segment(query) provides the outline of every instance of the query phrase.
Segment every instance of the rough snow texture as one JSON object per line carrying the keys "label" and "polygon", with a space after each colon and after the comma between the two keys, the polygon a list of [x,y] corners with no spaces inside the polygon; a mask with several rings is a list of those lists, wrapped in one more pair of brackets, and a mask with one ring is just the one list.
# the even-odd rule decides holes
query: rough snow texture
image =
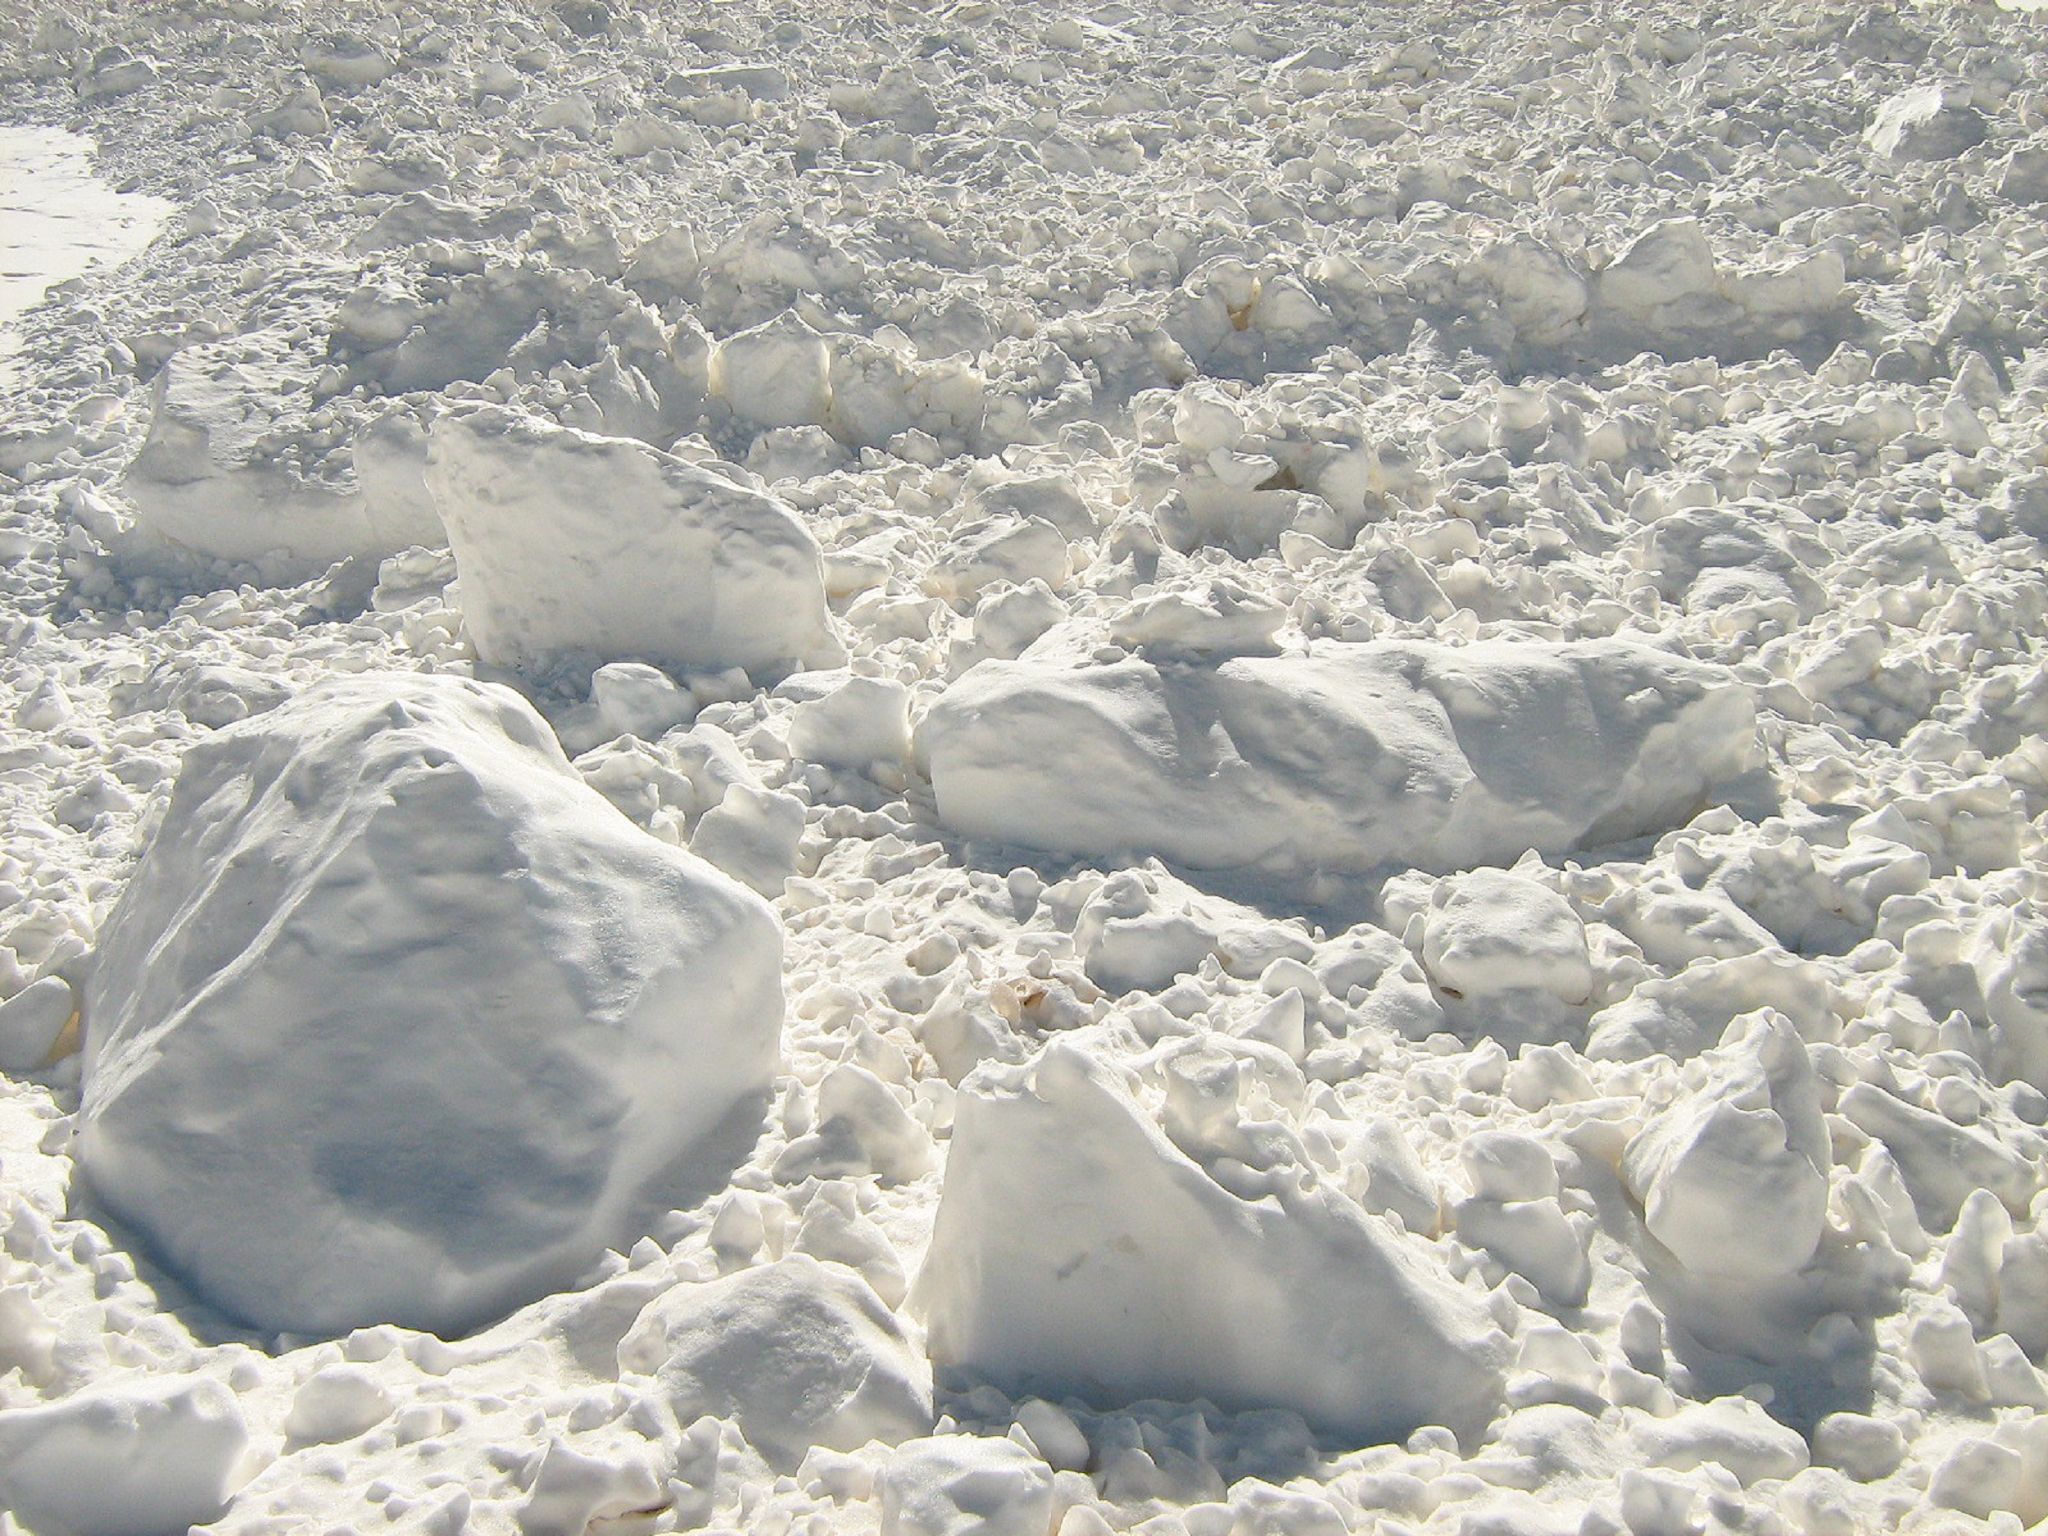
{"label": "rough snow texture", "polygon": [[480,657],[501,666],[543,671],[569,663],[632,660],[682,668],[765,668],[831,652],[817,542],[784,504],[770,496],[626,438],[605,438],[501,409],[486,408],[447,417],[435,430],[427,478],[452,544],[463,588],[463,618]]}
{"label": "rough snow texture", "polygon": [[[1290,1170],[1271,1179],[1270,1198],[1250,1198],[1227,1187],[1156,1125],[1126,1087],[1074,1045],[1054,1044],[1026,1068],[985,1071],[964,1084],[930,1256],[917,1284],[935,1361],[1018,1387],[1048,1388],[1112,1403],[1147,1397],[1204,1397],[1226,1408],[1288,1407],[1344,1442],[1397,1438],[1426,1423],[1471,1435],[1488,1421],[1499,1398],[1501,1341],[1482,1309],[1406,1249],[1401,1240],[1334,1190]],[[1204,1063],[1234,1077],[1239,1062]],[[1194,1078],[1189,1094],[1216,1086]]]}
{"label": "rough snow texture", "polygon": [[[1034,1536],[1701,1536],[1991,1536],[2048,1520],[2048,131],[2048,32],[1992,3],[1344,3],[779,6],[736,0],[34,4],[0,6],[0,116],[86,135],[60,167],[0,130],[1,244],[0,299],[0,1413],[199,1376],[232,1393],[248,1426],[244,1483],[208,1535],[572,1536],[665,1529],[861,1536],[1017,1520]],[[224,1320],[79,1175],[75,1003],[187,754],[344,673],[488,671],[491,614],[558,629],[518,676],[584,782],[651,841],[699,851],[763,893],[782,925],[783,1065],[730,1177],[655,1182],[648,1216],[494,1325],[453,1343],[401,1326],[283,1339]],[[1211,1184],[1319,1253],[1306,1183],[1349,1202],[1505,1336],[1496,1413],[1465,1443],[1435,1429],[1360,1449],[1299,1414],[937,1373],[928,1446],[794,1447],[773,1412],[688,1413],[618,1353],[643,1309],[804,1256],[860,1274],[914,1356],[924,1339],[911,1291],[951,1181],[1032,1176],[968,1145],[981,1088],[1058,1041],[1137,1085],[1129,1113]],[[1733,679],[1755,710],[1752,766],[1622,840],[1569,846],[1549,810],[1497,857],[1469,864],[1428,778],[1404,799],[1371,779],[1352,712],[1261,685],[1257,729],[1105,757],[1098,722],[987,721],[980,809],[1077,834],[1058,852],[949,827],[913,747],[919,721],[983,687],[982,662],[1151,703],[1341,648],[1525,657],[1609,640]],[[790,512],[816,541],[831,648],[740,667],[607,643],[684,596],[644,537],[680,499],[660,454]],[[417,507],[434,432],[478,410],[613,440],[566,477],[523,478],[509,437],[479,461],[534,566],[500,598],[433,524],[367,537],[371,509]],[[1514,779],[1577,813],[1629,767],[1606,743],[1536,730]],[[551,1077],[519,1074],[519,1135],[565,1135]],[[156,388],[210,431],[182,490]],[[1211,868],[1138,856],[1159,828],[1250,863]],[[532,1192],[515,1141],[478,1184],[509,1206]],[[1805,1049],[1725,1053],[1767,1009]],[[775,599],[747,621],[820,633],[819,610]],[[196,545],[256,552],[232,569],[172,547],[154,520]],[[1148,1302],[1209,1259],[1131,1278]],[[259,1202],[227,1234],[260,1246]]]}
{"label": "rough snow texture", "polygon": [[1615,641],[1560,646],[1323,645],[1293,656],[1233,659],[1214,667],[1132,660],[1082,667],[1035,660],[984,663],[949,689],[923,718],[917,742],[944,822],[967,835],[1072,853],[1153,852],[1197,868],[1366,870],[1393,862],[1441,869],[1618,841],[1680,823],[1753,759],[1754,710],[1747,690],[1720,669]]}
{"label": "rough snow texture", "polygon": [[370,674],[328,684],[249,723],[222,731],[186,756],[161,828],[108,924],[86,991],[86,1075],[78,1152],[97,1192],[224,1312],[269,1328],[332,1332],[382,1321],[458,1333],[575,1277],[610,1243],[626,1240],[651,1182],[688,1186],[687,1155],[770,1082],[782,1009],[777,926],[759,902],[713,870],[637,831],[576,778],[540,718],[511,691],[454,678]]}

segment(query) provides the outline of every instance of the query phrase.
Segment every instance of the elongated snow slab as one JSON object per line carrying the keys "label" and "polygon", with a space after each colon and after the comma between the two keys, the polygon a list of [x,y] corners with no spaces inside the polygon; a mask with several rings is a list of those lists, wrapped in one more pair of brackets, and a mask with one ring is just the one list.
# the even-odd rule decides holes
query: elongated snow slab
{"label": "elongated snow slab", "polygon": [[1753,700],[1725,669],[1623,642],[1596,641],[1559,644],[1321,643],[1304,654],[1228,660],[1217,667],[1133,659],[1082,668],[1032,659],[980,663],[934,703],[918,730],[918,751],[945,824],[968,835],[1079,855],[1144,850],[1200,868],[1367,870],[1390,862],[1443,870],[1626,838],[1683,822],[1720,783],[1748,766],[1753,748]]}
{"label": "elongated snow slab", "polygon": [[1082,1049],[1061,1041],[1022,1067],[984,1067],[963,1086],[930,1254],[917,1284],[936,1364],[967,1367],[1009,1387],[1116,1402],[1204,1397],[1227,1409],[1292,1408],[1326,1434],[1360,1444],[1401,1438],[1422,1424],[1443,1424],[1466,1436],[1483,1427],[1500,1401],[1502,1340],[1475,1297],[1428,1269],[1392,1232],[1324,1183],[1257,1200],[1240,1199],[1171,1142],[1110,1072]]}
{"label": "elongated snow slab", "polygon": [[785,503],[635,440],[602,437],[501,408],[485,407],[443,418],[432,434],[427,481],[448,532],[459,571],[465,624],[481,658],[517,670],[634,659],[674,668],[757,668],[828,653],[831,645],[819,546]]}
{"label": "elongated snow slab", "polygon": [[762,901],[698,859],[643,834],[580,780],[538,715],[510,690],[457,678],[369,673],[323,685],[293,703],[220,732],[187,753],[163,824],[109,921],[85,997],[87,1043],[79,1154],[95,1189],[212,1302],[257,1326],[323,1332],[388,1321],[447,1333],[466,1329],[576,1278],[607,1245],[631,1239],[639,1201],[767,1084],[779,1056],[780,928]]}

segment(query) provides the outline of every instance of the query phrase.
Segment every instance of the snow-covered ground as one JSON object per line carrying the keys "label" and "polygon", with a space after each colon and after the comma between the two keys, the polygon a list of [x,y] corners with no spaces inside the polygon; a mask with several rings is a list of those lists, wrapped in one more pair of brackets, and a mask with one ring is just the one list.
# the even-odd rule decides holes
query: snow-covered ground
{"label": "snow-covered ground", "polygon": [[0,15],[0,312],[10,350],[0,471],[0,1533],[727,1531],[902,1536],[1697,1536],[2020,1530],[2048,1519],[2048,48],[2038,16],[1979,4],[1247,3],[757,5],[43,2]]}

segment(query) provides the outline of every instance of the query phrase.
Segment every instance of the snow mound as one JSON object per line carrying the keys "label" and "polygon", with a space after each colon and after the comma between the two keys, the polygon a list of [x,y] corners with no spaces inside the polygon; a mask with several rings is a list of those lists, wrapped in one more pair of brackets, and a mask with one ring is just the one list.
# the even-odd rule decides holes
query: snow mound
{"label": "snow mound", "polygon": [[1655,832],[1687,818],[1719,784],[1747,768],[1753,751],[1754,702],[1726,669],[1616,640],[1556,644],[1488,642],[1455,648],[1426,643],[1319,644],[1300,654],[1233,658],[1215,666],[1134,659],[1079,667],[1039,657],[979,663],[939,698],[920,723],[916,745],[942,820],[960,833],[1060,852],[1097,855],[1136,847],[1195,867],[1364,870],[1395,861],[1438,870],[1511,860],[1530,847],[1549,853]]}
{"label": "snow mound", "polygon": [[1272,1146],[1254,1147],[1264,1128],[1239,1124],[1235,1105],[1257,1058],[1200,1046],[1169,1061],[1166,1132],[1111,1069],[1078,1043],[1061,1039],[1023,1066],[984,1065],[963,1084],[931,1249],[913,1295],[927,1319],[932,1360],[1008,1383],[1111,1402],[1204,1397],[1227,1409],[1290,1408],[1328,1434],[1360,1443],[1399,1438],[1425,1423],[1468,1434],[1483,1427],[1499,1403],[1501,1339],[1477,1299],[1437,1273],[1393,1231]]}
{"label": "snow mound", "polygon": [[580,780],[537,714],[510,690],[457,678],[374,673],[334,681],[189,750],[160,830],[107,924],[85,997],[86,1063],[78,1154],[97,1191],[216,1305],[261,1327],[326,1332],[386,1321],[448,1333],[466,1329],[577,1277],[606,1246],[630,1238],[642,1198],[769,1081],[779,1056],[780,928],[763,903],[693,857],[643,834]]}
{"label": "snow mound", "polygon": [[602,437],[500,407],[482,407],[445,416],[433,432],[427,478],[456,556],[466,625],[481,659],[506,667],[535,669],[633,659],[672,669],[766,668],[808,657],[835,659],[818,545],[790,508],[773,497],[631,439]]}
{"label": "snow mound", "polygon": [[0,1412],[0,1509],[10,1512],[28,1530],[53,1536],[150,1536],[211,1521],[227,1509],[251,1438],[234,1394],[221,1382],[201,1376],[168,1375],[77,1394],[56,1402]]}
{"label": "snow mound", "polygon": [[1817,1078],[1797,1030],[1784,1016],[1766,1011],[1735,1021],[1722,1045],[1688,1066],[1693,1085],[1679,1100],[1656,1115],[1628,1146],[1622,1171],[1631,1190],[1642,1200],[1649,1232],[1691,1272],[1753,1280],[1795,1273],[1815,1256],[1825,1225],[1831,1157]]}
{"label": "snow mound", "polygon": [[793,1469],[813,1444],[848,1451],[876,1440],[892,1443],[928,1433],[933,1422],[929,1366],[908,1342],[901,1325],[864,1278],[851,1268],[800,1254],[706,1283],[678,1285],[653,1301],[618,1345],[621,1370],[654,1375],[683,1425],[706,1413],[736,1419],[750,1443],[779,1468]]}

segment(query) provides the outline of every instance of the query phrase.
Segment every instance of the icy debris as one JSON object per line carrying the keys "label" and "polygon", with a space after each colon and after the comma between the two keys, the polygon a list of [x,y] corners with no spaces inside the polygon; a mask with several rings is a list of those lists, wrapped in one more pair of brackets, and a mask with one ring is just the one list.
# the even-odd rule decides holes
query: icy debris
{"label": "icy debris", "polygon": [[63,977],[49,974],[0,1003],[0,1072],[19,1074],[50,1066],[61,1052],[60,1047],[77,1014],[73,989]]}
{"label": "icy debris", "polygon": [[891,1444],[930,1432],[933,1421],[929,1369],[899,1322],[860,1275],[843,1265],[797,1255],[710,1282],[679,1284],[651,1302],[618,1345],[620,1370],[652,1375],[683,1425],[706,1413],[736,1419],[749,1442],[780,1469],[792,1470],[813,1445],[849,1451],[877,1439]]}
{"label": "icy debris", "polygon": [[881,1536],[1043,1536],[1051,1529],[1054,1512],[1054,1478],[1046,1463],[1010,1440],[967,1435],[939,1435],[899,1445],[880,1473]]}
{"label": "icy debris", "polygon": [[712,393],[723,398],[738,416],[756,426],[771,428],[825,423],[831,405],[830,352],[825,338],[808,322],[790,311],[774,319],[724,340],[711,354],[709,380]]}
{"label": "icy debris", "polygon": [[1435,645],[1431,643],[1317,644],[1303,654],[1229,660],[1213,667],[1133,659],[1083,667],[1040,658],[979,664],[939,697],[918,726],[917,750],[944,821],[960,833],[1064,852],[1152,851],[1195,867],[1367,869],[1396,860],[1439,869],[1618,840],[1680,823],[1752,759],[1753,709],[1747,690],[1720,668],[1625,643]]}
{"label": "icy debris", "polygon": [[217,1379],[166,1373],[152,1378],[95,1388],[49,1403],[0,1411],[0,1505],[32,1532],[63,1536],[158,1536],[165,1531],[208,1523],[223,1513],[250,1469],[245,1460],[251,1437],[235,1394]]}
{"label": "icy debris", "polygon": [[1651,1464],[1685,1472],[1710,1462],[1726,1468],[1744,1486],[1766,1478],[1789,1479],[1809,1465],[1809,1450],[1797,1431],[1772,1419],[1763,1407],[1745,1397],[1730,1397],[1685,1405],[1672,1416],[1660,1418],[1630,1410],[1631,1437],[1643,1458]]}
{"label": "icy debris", "polygon": [[1720,1046],[1699,1058],[1688,1071],[1689,1088],[1675,1103],[1658,1111],[1628,1146],[1622,1171],[1629,1188],[1643,1204],[1649,1233],[1689,1271],[1706,1276],[1751,1280],[1794,1274],[1814,1258],[1825,1226],[1831,1156],[1828,1132],[1822,1120],[1819,1084],[1798,1031],[1781,1015],[1765,1012],[1735,1021]]}
{"label": "icy debris", "polygon": [[805,827],[804,803],[793,795],[746,784],[729,785],[718,803],[703,814],[691,831],[690,851],[770,899],[781,894],[785,880],[797,869],[799,844]]}
{"label": "icy debris", "polygon": [[927,1320],[933,1361],[1010,1384],[1115,1403],[1146,1397],[1205,1397],[1227,1408],[1290,1407],[1331,1435],[1357,1442],[1399,1438],[1423,1423],[1474,1434],[1498,1406],[1504,1344],[1482,1307],[1401,1238],[1304,1167],[1286,1162],[1285,1135],[1263,1121],[1237,1121],[1247,1057],[1186,1057],[1170,1078],[1168,1118],[1181,1132],[1170,1140],[1113,1069],[1064,1039],[1021,1067],[986,1066],[963,1085],[931,1249],[913,1296]]}
{"label": "icy debris", "polygon": [[631,1239],[651,1184],[682,1191],[718,1129],[765,1090],[779,1054],[779,927],[761,902],[697,860],[638,832],[582,783],[535,712],[509,690],[450,677],[370,673],[333,681],[189,750],[160,830],[106,925],[85,994],[86,1064],[78,1153],[95,1190],[213,1303],[261,1327],[328,1332],[384,1321],[455,1333],[575,1279],[606,1245]]}
{"label": "icy debris", "polygon": [[1881,102],[1864,138],[1878,154],[1892,160],[1941,160],[1954,158],[1985,140],[1989,128],[1982,114],[1972,105],[1973,91],[1967,81],[1925,83],[1894,95]]}
{"label": "icy debris", "polygon": [[333,1444],[361,1435],[389,1416],[395,1404],[391,1393],[367,1366],[356,1363],[339,1363],[320,1368],[297,1389],[282,1427],[288,1439],[306,1443]]}
{"label": "icy debris", "polygon": [[769,667],[834,653],[817,543],[791,510],[773,497],[633,440],[597,436],[494,406],[444,416],[435,429],[427,478],[453,544],[460,577],[464,621],[482,659],[506,667],[548,669],[569,663],[635,660],[669,668]]}

